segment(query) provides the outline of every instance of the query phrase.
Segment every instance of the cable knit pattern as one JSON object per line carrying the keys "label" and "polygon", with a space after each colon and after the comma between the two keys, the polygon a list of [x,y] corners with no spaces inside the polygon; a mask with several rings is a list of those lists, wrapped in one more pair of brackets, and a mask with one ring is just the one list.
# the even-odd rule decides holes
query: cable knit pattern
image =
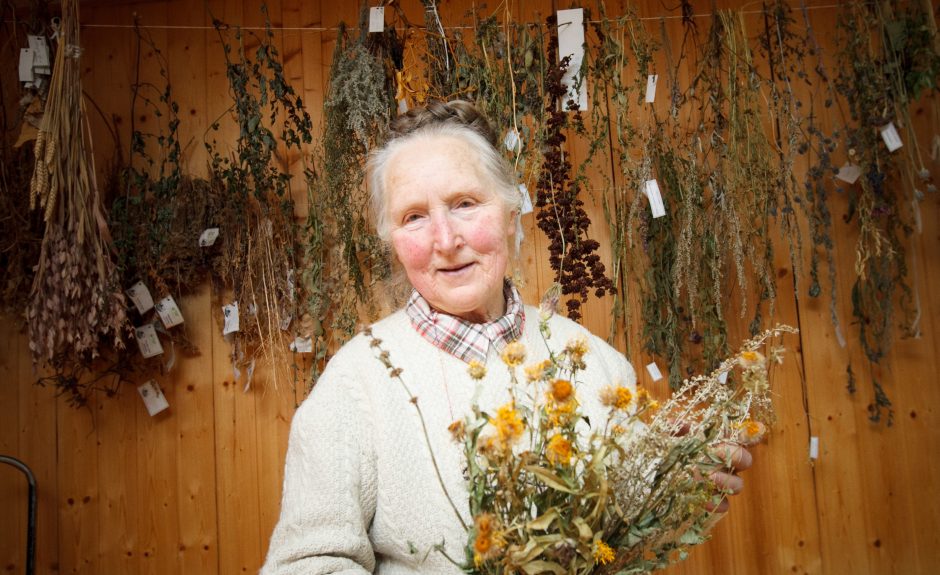
{"label": "cable knit pattern", "polygon": [[[438,574],[462,572],[433,548],[442,543],[450,557],[463,562],[466,534],[448,503],[436,477],[416,410],[399,382],[390,378],[365,336],[358,335],[345,345],[330,362],[313,391],[294,415],[289,442],[280,517],[272,536],[262,575],[314,575],[330,573]],[[433,346],[414,330],[404,312],[400,311],[375,324],[372,328],[421,405],[447,489],[468,525],[469,515],[461,447],[452,440],[447,425],[469,413],[476,394],[482,408],[491,410],[507,401],[508,372],[494,352],[487,359],[487,377],[478,384],[468,376],[465,363]],[[560,350],[569,339],[582,334],[588,338],[587,372],[582,372],[578,398],[591,421],[602,421],[606,414],[597,397],[600,386],[619,382],[634,387],[636,375],[624,356],[574,322],[559,316],[551,319],[552,349]],[[526,363],[542,360],[548,355],[535,321],[527,321],[523,340],[529,353]],[[538,309],[526,307],[528,318],[538,318]]]}

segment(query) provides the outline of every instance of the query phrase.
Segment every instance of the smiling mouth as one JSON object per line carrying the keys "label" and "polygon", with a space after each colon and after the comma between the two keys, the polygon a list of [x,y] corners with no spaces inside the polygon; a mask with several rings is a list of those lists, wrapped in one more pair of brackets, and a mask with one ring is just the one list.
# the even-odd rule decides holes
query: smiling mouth
{"label": "smiling mouth", "polygon": [[473,264],[472,262],[467,264],[459,265],[447,268],[438,268],[438,271],[442,273],[452,274],[453,273],[458,273],[467,269],[471,267]]}

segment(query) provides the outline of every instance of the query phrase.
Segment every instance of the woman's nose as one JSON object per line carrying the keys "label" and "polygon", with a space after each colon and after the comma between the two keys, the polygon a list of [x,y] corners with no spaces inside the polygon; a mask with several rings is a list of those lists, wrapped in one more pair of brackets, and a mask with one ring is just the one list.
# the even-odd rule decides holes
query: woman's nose
{"label": "woman's nose", "polygon": [[438,212],[432,215],[432,225],[434,246],[437,251],[449,251],[458,247],[460,240],[459,233],[449,215],[450,214]]}

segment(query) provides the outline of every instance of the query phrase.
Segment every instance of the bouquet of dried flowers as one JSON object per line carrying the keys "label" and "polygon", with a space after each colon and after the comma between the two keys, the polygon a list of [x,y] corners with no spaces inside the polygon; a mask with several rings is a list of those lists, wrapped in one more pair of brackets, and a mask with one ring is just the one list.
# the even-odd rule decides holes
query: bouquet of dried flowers
{"label": "bouquet of dried flowers", "polygon": [[[797,332],[788,326],[777,326],[747,341],[739,352],[723,362],[712,374],[690,378],[661,406],[646,390],[613,384],[596,390],[608,412],[605,420],[589,421],[579,405],[578,393],[596,388],[578,378],[586,366],[587,342],[583,339],[569,340],[561,351],[551,351],[549,322],[554,306],[542,306],[540,328],[550,356],[542,362],[525,365],[526,350],[519,341],[506,346],[501,357],[511,373],[510,401],[489,414],[475,406],[472,414],[450,426],[455,439],[464,445],[473,525],[469,525],[464,562],[449,558],[468,573],[567,573],[645,573],[685,558],[688,547],[706,541],[716,506],[725,495],[707,478],[711,471],[730,466],[723,458],[723,444],[747,444],[759,439],[773,420],[768,381],[768,364],[781,362],[783,350],[776,343],[782,334]],[[482,379],[486,368],[473,361],[469,367],[471,377]],[[401,381],[400,372],[389,365],[393,376]]]}

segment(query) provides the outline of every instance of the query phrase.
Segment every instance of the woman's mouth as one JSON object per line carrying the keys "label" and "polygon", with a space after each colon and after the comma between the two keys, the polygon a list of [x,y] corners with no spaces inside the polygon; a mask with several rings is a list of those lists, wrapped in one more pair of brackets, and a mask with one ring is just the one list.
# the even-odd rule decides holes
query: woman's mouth
{"label": "woman's mouth", "polygon": [[438,268],[438,272],[448,275],[455,275],[465,271],[469,269],[473,264],[473,262],[469,263],[457,265],[446,267],[442,267]]}

